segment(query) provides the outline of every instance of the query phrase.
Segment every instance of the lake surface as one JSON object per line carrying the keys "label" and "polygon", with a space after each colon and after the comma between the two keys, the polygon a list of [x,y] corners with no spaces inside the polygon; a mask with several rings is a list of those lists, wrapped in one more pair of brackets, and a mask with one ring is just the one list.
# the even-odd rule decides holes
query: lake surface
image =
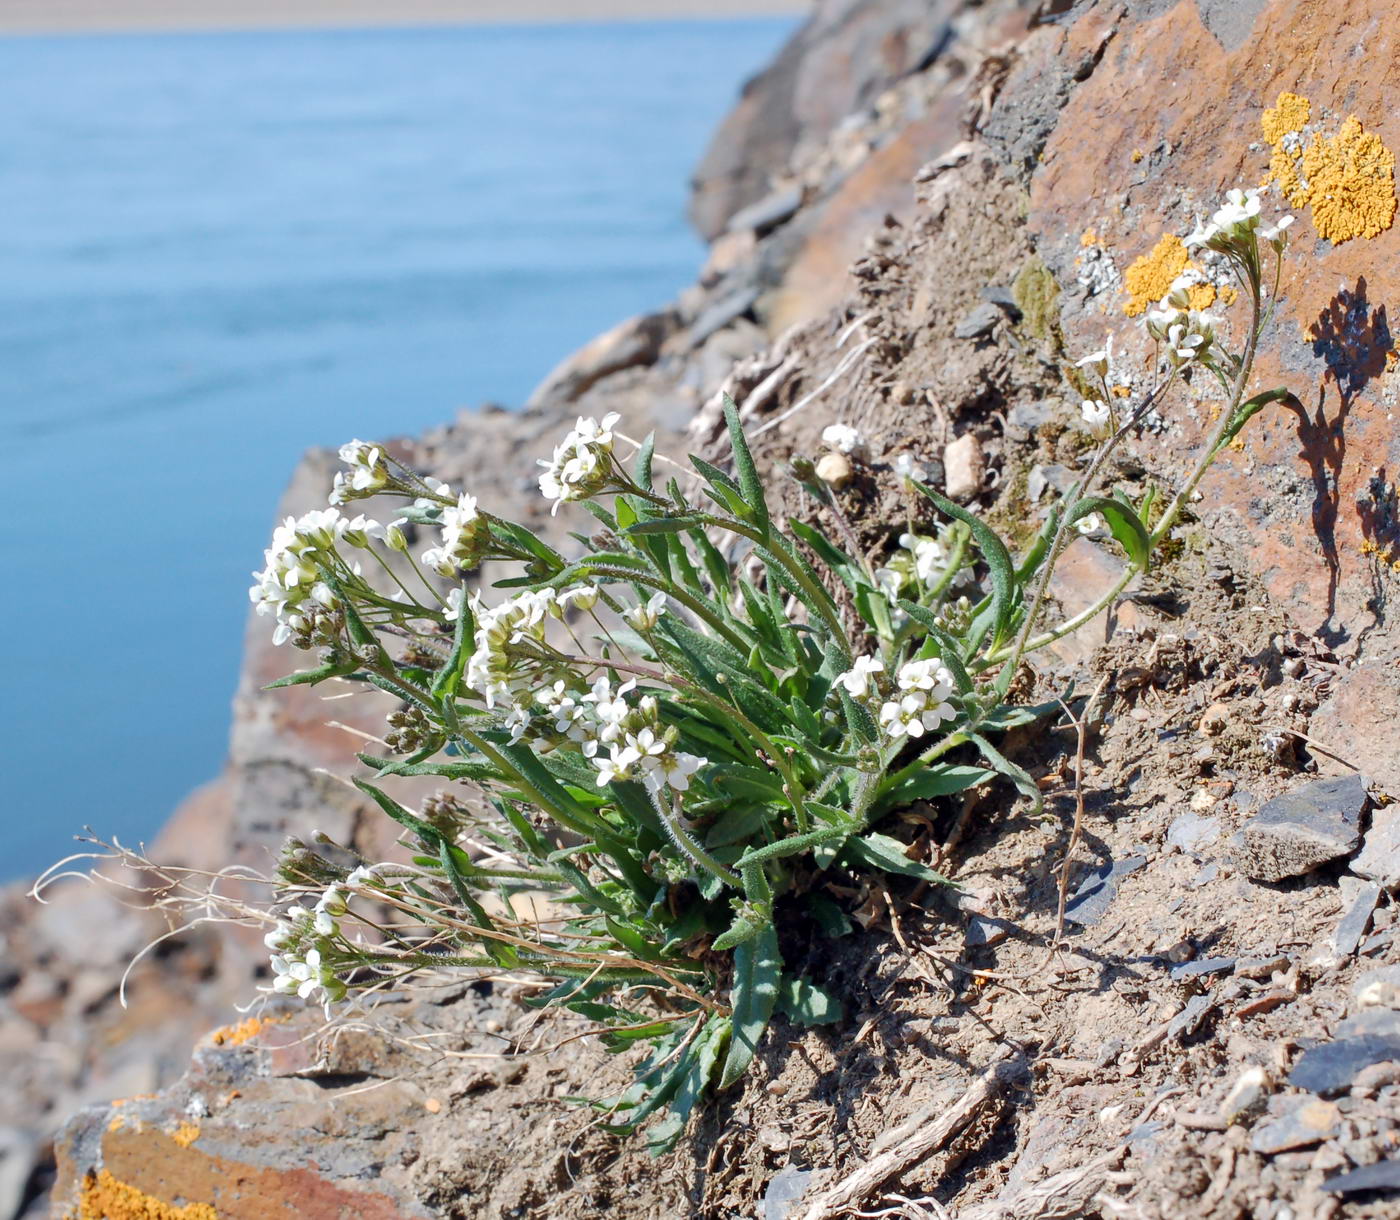
{"label": "lake surface", "polygon": [[287,477],[306,447],[419,431],[485,400],[518,404],[561,357],[620,319],[665,302],[693,278],[703,250],[683,219],[689,173],[743,81],[772,56],[795,22],[775,20],[247,34],[0,39],[0,428],[6,459],[0,565],[11,585],[0,600],[4,664],[4,879],[35,872],[66,852],[84,824],[129,842],[151,837],[191,787],[216,775],[223,760],[250,583]]}

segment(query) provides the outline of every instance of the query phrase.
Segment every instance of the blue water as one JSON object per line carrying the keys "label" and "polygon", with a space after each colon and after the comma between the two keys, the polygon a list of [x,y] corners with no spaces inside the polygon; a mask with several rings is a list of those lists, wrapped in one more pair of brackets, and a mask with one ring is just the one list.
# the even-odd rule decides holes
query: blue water
{"label": "blue water", "polygon": [[3,441],[0,630],[4,669],[1,878],[31,873],[67,851],[83,824],[130,841],[150,836],[191,787],[217,774],[224,755],[249,585],[286,479],[305,447],[422,430],[484,400],[518,404],[558,359],[617,320],[665,301],[692,279],[702,251],[683,220],[687,178],[716,123],[792,28],[789,20],[254,34],[0,39],[0,437]]}

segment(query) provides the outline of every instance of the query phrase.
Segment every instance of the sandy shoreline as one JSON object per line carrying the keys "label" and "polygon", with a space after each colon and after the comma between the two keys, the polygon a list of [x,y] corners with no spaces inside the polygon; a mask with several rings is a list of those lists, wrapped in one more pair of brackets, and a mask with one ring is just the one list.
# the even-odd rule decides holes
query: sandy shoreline
{"label": "sandy shoreline", "polygon": [[0,34],[148,31],[190,31],[428,25],[443,24],[592,21],[799,15],[810,9],[810,0],[182,0],[0,0]]}

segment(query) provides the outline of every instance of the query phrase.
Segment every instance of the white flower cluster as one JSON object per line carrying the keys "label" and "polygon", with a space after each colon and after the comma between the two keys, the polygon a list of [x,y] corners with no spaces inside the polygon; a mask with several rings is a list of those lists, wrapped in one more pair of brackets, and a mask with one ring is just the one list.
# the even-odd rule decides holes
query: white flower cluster
{"label": "white flower cluster", "polygon": [[332,561],[336,545],[352,529],[364,534],[377,525],[360,517],[348,522],[335,508],[311,511],[300,518],[287,517],[274,531],[270,547],[265,550],[265,568],[253,574],[254,582],[248,594],[259,615],[274,614],[278,620],[273,639],[276,645],[313,630],[326,614],[338,608],[338,598],[323,578],[323,567]]}
{"label": "white flower cluster", "polygon": [[[537,659],[539,650],[529,646],[544,644],[547,619],[563,619],[572,607],[585,610],[596,604],[599,594],[593,585],[580,585],[561,593],[551,588],[523,592],[494,608],[488,608],[474,596],[472,609],[475,617],[474,651],[469,659],[466,672],[467,684],[483,696],[488,707],[515,707],[519,696],[530,689],[533,682],[531,661]],[[461,590],[454,590],[455,598],[449,597],[449,618],[456,618],[460,612]]]}
{"label": "white flower cluster", "polygon": [[537,462],[544,469],[539,479],[541,494],[555,502],[552,512],[556,513],[563,502],[586,500],[606,488],[612,480],[613,428],[620,418],[619,413],[608,413],[600,422],[591,418],[579,417],[575,427],[556,448],[551,459]]}
{"label": "white flower cluster", "polygon": [[535,712],[516,709],[513,731],[518,737],[543,732],[575,743],[598,770],[597,784],[601,787],[616,781],[639,780],[654,794],[667,787],[681,793],[687,790],[691,776],[708,760],[676,749],[677,730],[663,725],[655,696],[644,696],[633,706],[626,697],[637,688],[634,680],[624,681],[615,688],[607,675],[598,677],[587,691],[561,679],[534,694]]}
{"label": "white flower cluster", "polygon": [[1175,280],[1157,309],[1148,311],[1145,320],[1147,332],[1155,339],[1166,344],[1168,358],[1176,368],[1208,355],[1214,340],[1215,317],[1190,308],[1189,290],[1194,281],[1190,275],[1182,275]]}
{"label": "white flower cluster", "polygon": [[1226,202],[1212,216],[1209,222],[1198,222],[1196,229],[1185,239],[1186,246],[1205,246],[1224,251],[1241,242],[1249,241],[1254,234],[1281,250],[1286,240],[1285,232],[1295,219],[1292,215],[1283,215],[1274,224],[1261,227],[1261,204],[1257,187],[1246,190],[1233,189],[1226,192]]}
{"label": "white flower cluster", "polygon": [[[957,716],[956,710],[949,701],[955,690],[952,674],[938,659],[908,661],[896,672],[890,697],[881,704],[878,714],[879,725],[891,739],[918,738]],[[836,679],[855,700],[870,703],[879,693],[879,681],[875,676],[886,672],[883,663],[875,657],[860,657],[852,667]]]}
{"label": "white flower cluster", "polygon": [[330,505],[337,505],[355,499],[371,497],[383,489],[389,483],[389,473],[382,449],[355,438],[339,449],[339,457],[350,469],[336,474],[329,498]]}
{"label": "white flower cluster", "polygon": [[[946,575],[953,560],[947,548],[940,539],[907,532],[900,536],[899,545],[905,553],[892,556],[889,564],[875,570],[874,575],[878,587],[890,597],[896,597],[906,585],[915,582],[925,587],[935,586]],[[960,571],[953,578],[953,583],[962,583],[965,574]]]}
{"label": "white flower cluster", "polygon": [[843,424],[834,424],[825,428],[821,435],[822,442],[833,450],[849,456],[862,457],[865,451],[865,440],[859,431],[853,427]]}
{"label": "white flower cluster", "polygon": [[311,912],[300,906],[290,907],[274,930],[265,936],[264,943],[272,952],[270,960],[273,973],[271,990],[278,994],[295,994],[304,999],[313,998],[319,991],[327,1004],[343,1000],[347,991],[346,984],[325,960],[333,939],[339,935],[339,919],[347,913],[349,894],[343,887],[331,886],[321,897]]}
{"label": "white flower cluster", "polygon": [[444,577],[454,578],[459,570],[473,570],[485,557],[490,538],[488,521],[478,510],[477,498],[465,492],[457,497],[457,504],[443,508],[440,520],[441,540],[439,545],[424,551],[420,559],[424,565]]}

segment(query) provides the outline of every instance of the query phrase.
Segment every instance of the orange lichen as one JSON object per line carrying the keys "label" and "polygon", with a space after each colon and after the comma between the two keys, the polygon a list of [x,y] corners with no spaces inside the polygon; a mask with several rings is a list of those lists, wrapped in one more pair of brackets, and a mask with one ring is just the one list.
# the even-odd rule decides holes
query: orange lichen
{"label": "orange lichen", "polygon": [[1279,95],[1274,107],[1265,110],[1261,118],[1261,124],[1265,140],[1272,145],[1280,143],[1286,135],[1302,129],[1311,118],[1311,105],[1307,98],[1291,92],[1284,92]]}
{"label": "orange lichen", "polygon": [[1131,155],[1131,161],[1135,164],[1140,163],[1144,158],[1144,153],[1139,149],[1135,149]]}
{"label": "orange lichen", "polygon": [[1190,310],[1203,311],[1209,308],[1215,302],[1217,294],[1215,287],[1209,283],[1195,285],[1189,288],[1187,293]]}
{"label": "orange lichen", "polygon": [[1218,295],[1221,302],[1227,307],[1233,305],[1238,298],[1238,290],[1232,286],[1225,286],[1219,289]]}
{"label": "orange lichen", "polygon": [[1168,292],[1173,281],[1186,269],[1189,259],[1188,253],[1180,238],[1174,235],[1165,235],[1149,253],[1141,256],[1128,266],[1124,273],[1124,285],[1131,297],[1123,309],[1128,316],[1138,316]]}
{"label": "orange lichen", "polygon": [[1085,230],[1080,239],[1080,243],[1082,247],[1090,247],[1095,245],[1099,242],[1097,235],[1093,227]]}
{"label": "orange lichen", "polygon": [[1392,226],[1397,206],[1395,186],[1395,156],[1374,133],[1366,133],[1358,118],[1349,117],[1332,140],[1316,135],[1304,153],[1302,172],[1308,183],[1313,222],[1320,236],[1338,244],[1356,237],[1374,237]]}
{"label": "orange lichen", "polygon": [[125,1126],[125,1120],[119,1115],[112,1118],[107,1127],[107,1132],[116,1132],[122,1130]]}
{"label": "orange lichen", "polygon": [[1354,115],[1347,118],[1333,137],[1314,132],[1308,145],[1287,138],[1300,132],[1312,115],[1309,100],[1296,94],[1282,93],[1274,107],[1263,112],[1261,129],[1272,148],[1267,182],[1274,182],[1292,207],[1310,206],[1317,234],[1336,244],[1358,237],[1372,238],[1391,227],[1396,213],[1395,156],[1374,133],[1368,133]]}
{"label": "orange lichen", "polygon": [[187,1148],[197,1141],[201,1133],[201,1129],[198,1124],[191,1122],[184,1122],[174,1132],[170,1133],[171,1139],[182,1147]]}
{"label": "orange lichen", "polygon": [[89,1173],[84,1181],[76,1214],[70,1213],[71,1220],[218,1220],[218,1213],[213,1206],[203,1203],[180,1205],[168,1203],[151,1196],[131,1185],[120,1181],[104,1168],[93,1174]]}
{"label": "orange lichen", "polygon": [[222,1027],[210,1033],[210,1039],[216,1046],[242,1046],[250,1041],[269,1026],[277,1023],[286,1018],[264,1018],[255,1016],[246,1019],[236,1025]]}

